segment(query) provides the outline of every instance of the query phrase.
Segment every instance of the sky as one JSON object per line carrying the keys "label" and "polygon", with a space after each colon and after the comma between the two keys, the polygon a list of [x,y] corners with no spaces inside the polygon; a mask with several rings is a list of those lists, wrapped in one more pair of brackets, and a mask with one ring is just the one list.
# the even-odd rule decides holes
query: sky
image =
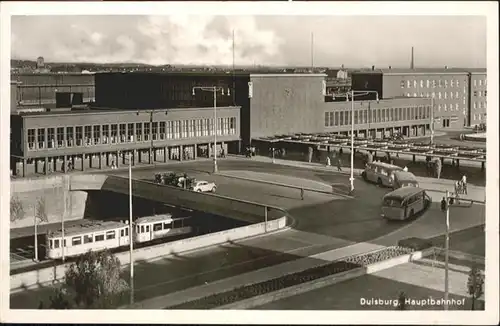
{"label": "sky", "polygon": [[348,67],[409,67],[411,49],[414,45],[415,67],[466,67],[473,68],[486,67],[486,17],[480,16],[194,16],[171,15],[167,16],[12,16],[11,58],[35,60],[40,55],[48,62],[141,63],[157,65],[170,64],[231,65],[233,61],[233,46],[232,35],[234,30],[234,61],[236,65],[273,65],[310,66],[312,61],[315,66]]}

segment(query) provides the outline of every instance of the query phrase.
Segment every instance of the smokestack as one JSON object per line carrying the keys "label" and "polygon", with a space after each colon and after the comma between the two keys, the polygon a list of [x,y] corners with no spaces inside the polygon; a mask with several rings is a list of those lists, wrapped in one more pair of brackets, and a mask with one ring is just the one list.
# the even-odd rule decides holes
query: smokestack
{"label": "smokestack", "polygon": [[410,69],[414,69],[414,47],[412,47],[411,50],[411,60]]}
{"label": "smokestack", "polygon": [[372,71],[374,71],[375,70],[375,66],[373,64],[372,66]]}

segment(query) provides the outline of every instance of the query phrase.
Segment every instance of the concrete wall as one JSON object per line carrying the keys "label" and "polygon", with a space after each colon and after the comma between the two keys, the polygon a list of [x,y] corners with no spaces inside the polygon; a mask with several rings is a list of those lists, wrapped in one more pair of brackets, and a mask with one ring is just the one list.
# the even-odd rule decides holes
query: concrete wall
{"label": "concrete wall", "polygon": [[487,92],[486,74],[473,73],[470,77],[470,87],[471,91],[470,98],[470,115],[470,125],[477,125],[481,123],[486,123],[486,119],[487,95],[486,90]]}
{"label": "concrete wall", "polygon": [[[286,216],[279,219],[271,221],[233,229],[177,241],[162,244],[135,250],[134,255],[136,261],[148,260],[176,253],[180,253],[205,247],[224,243],[228,241],[234,241],[249,237],[255,236],[269,232],[276,231],[285,227],[287,220]],[[47,285],[60,280],[64,278],[65,271],[69,268],[70,264],[60,265],[61,266],[47,268],[14,275],[10,275],[10,287],[11,291],[18,291],[43,285]],[[115,255],[125,267],[130,263],[129,251]]]}
{"label": "concrete wall", "polygon": [[250,121],[251,135],[253,138],[301,132],[317,132],[322,130],[324,126],[324,107],[323,84],[326,76],[320,75],[302,75],[298,76],[288,75],[251,75],[251,80],[253,87],[253,93],[250,103]]}
{"label": "concrete wall", "polygon": [[67,199],[67,206],[65,220],[74,220],[83,219],[87,197],[86,191],[74,191],[69,193],[68,186],[64,186],[64,178],[61,176],[47,178],[15,180],[11,181],[11,200],[15,201],[19,201],[24,211],[24,217],[9,224],[11,229],[32,226],[34,225],[35,208],[39,200],[45,202],[46,213],[48,217],[48,223],[52,223],[60,221],[64,210],[64,190],[68,194]]}

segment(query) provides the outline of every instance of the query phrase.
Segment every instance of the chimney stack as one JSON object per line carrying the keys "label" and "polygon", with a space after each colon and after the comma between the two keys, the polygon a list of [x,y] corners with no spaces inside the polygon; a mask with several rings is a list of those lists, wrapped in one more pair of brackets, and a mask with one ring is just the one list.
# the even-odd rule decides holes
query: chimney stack
{"label": "chimney stack", "polygon": [[448,66],[443,67],[446,69],[448,69]]}
{"label": "chimney stack", "polygon": [[389,66],[389,69],[392,69],[392,66]]}
{"label": "chimney stack", "polygon": [[414,47],[412,47],[411,50],[411,60],[410,69],[414,69]]}
{"label": "chimney stack", "polygon": [[372,66],[372,71],[374,71],[375,70],[375,66],[373,64]]}

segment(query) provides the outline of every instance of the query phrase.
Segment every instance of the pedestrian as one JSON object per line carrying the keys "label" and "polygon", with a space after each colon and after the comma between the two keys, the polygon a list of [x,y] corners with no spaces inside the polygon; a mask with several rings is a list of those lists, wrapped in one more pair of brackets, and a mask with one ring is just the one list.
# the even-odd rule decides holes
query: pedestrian
{"label": "pedestrian", "polygon": [[301,190],[301,200],[304,200],[304,189],[303,188],[299,189]]}
{"label": "pedestrian", "polygon": [[329,167],[331,166],[331,162],[330,157],[327,156],[326,161],[326,166]]}
{"label": "pedestrian", "polygon": [[341,165],[342,167],[342,162],[340,156],[339,156],[337,160],[337,169],[338,171],[342,171]]}
{"label": "pedestrian", "polygon": [[404,172],[408,172],[408,169],[406,165],[403,169]]}
{"label": "pedestrian", "polygon": [[463,189],[463,193],[467,195],[467,178],[465,174],[463,175],[461,180]]}

